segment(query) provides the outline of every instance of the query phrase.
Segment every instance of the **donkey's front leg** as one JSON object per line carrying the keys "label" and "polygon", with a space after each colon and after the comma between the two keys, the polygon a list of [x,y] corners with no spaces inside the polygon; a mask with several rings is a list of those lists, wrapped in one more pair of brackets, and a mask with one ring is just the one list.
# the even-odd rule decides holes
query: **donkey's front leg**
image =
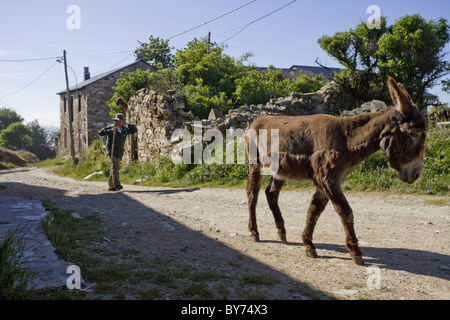
{"label": "donkey's front leg", "polygon": [[269,207],[273,214],[275,221],[276,226],[278,230],[278,235],[281,241],[286,241],[286,232],[283,218],[278,204],[279,194],[281,189],[286,181],[277,179],[272,176],[270,180],[269,184],[265,191]]}
{"label": "donkey's front leg", "polygon": [[324,193],[318,189],[313,196],[310,206],[307,213],[306,225],[302,235],[303,244],[304,244],[307,256],[313,258],[317,258],[318,256],[316,252],[315,247],[312,241],[313,239],[314,228],[315,228],[317,221],[328,203],[328,199]]}
{"label": "donkey's front leg", "polygon": [[353,261],[358,265],[363,265],[362,253],[358,245],[358,240],[354,228],[354,221],[353,212],[341,190],[340,186],[336,187],[333,187],[331,191],[327,192],[327,195],[332,202],[336,211],[339,215],[345,231],[346,235],[346,248],[350,251],[350,255]]}

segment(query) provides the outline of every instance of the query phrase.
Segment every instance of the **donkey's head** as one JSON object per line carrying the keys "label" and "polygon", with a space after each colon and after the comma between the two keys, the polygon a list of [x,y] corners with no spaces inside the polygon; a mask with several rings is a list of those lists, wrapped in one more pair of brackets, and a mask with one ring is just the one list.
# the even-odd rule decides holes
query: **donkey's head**
{"label": "donkey's head", "polygon": [[392,99],[396,107],[396,111],[394,114],[390,125],[382,132],[380,145],[381,149],[385,151],[387,159],[392,167],[399,172],[399,177],[403,182],[412,183],[419,177],[423,169],[424,146],[426,134],[426,119],[420,112],[408,93],[404,88],[402,84],[396,82],[393,78],[389,77],[388,81],[388,85]]}

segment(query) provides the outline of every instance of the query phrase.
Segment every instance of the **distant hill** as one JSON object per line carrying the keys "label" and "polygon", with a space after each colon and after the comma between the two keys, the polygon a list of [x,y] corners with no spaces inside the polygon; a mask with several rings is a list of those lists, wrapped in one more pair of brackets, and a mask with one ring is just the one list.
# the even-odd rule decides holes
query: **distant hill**
{"label": "distant hill", "polygon": [[[27,164],[34,163],[39,161],[39,158],[34,154],[30,152],[25,150],[21,150],[15,151],[7,149],[3,147],[0,147],[0,163],[9,164],[13,164],[16,166],[27,166]],[[6,168],[5,166],[1,165],[0,164],[0,169],[2,169]]]}

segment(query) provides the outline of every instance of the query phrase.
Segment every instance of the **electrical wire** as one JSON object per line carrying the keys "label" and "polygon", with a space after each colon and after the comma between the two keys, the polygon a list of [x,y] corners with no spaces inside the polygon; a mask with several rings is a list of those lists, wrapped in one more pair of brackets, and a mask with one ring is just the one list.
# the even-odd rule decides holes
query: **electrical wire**
{"label": "electrical wire", "polygon": [[42,58],[24,59],[0,59],[0,62],[24,62],[37,61],[50,60],[59,58],[61,57],[56,56],[54,57]]}
{"label": "electrical wire", "polygon": [[42,77],[54,67],[58,62],[56,61],[47,69],[36,78],[29,83],[23,87],[9,94],[2,96],[0,96],[0,98],[3,98],[11,96],[22,91],[28,87]]}
{"label": "electrical wire", "polygon": [[238,34],[242,32],[248,27],[254,23],[255,23],[277,12],[285,8],[293,3],[297,1],[298,0],[293,0],[287,4],[275,10],[274,10],[267,14],[257,19],[252,21],[246,25],[241,29],[237,32],[228,38],[221,42],[222,44],[227,41],[238,35]]}
{"label": "electrical wire", "polygon": [[236,8],[221,15],[210,20],[199,25],[182,32],[168,38],[165,40],[169,40],[184,34],[201,27],[214,21],[219,19],[248,5],[256,1],[257,0],[252,0]]}
{"label": "electrical wire", "polygon": [[32,118],[36,120],[39,120],[45,122],[54,124],[58,124],[59,125],[60,123],[56,121],[54,121],[38,118],[33,115],[28,114],[12,106],[8,103],[1,99],[0,98],[0,102],[4,104],[6,106],[18,113],[22,115],[24,115]]}

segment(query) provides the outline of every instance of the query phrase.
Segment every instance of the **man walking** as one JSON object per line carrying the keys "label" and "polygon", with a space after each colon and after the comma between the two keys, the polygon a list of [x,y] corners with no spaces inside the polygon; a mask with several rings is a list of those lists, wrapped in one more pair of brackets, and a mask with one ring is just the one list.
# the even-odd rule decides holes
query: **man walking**
{"label": "man walking", "polygon": [[117,113],[113,119],[115,121],[114,125],[111,125],[101,129],[98,133],[101,137],[102,136],[106,137],[106,151],[111,163],[109,179],[109,191],[117,191],[123,188],[119,180],[119,176],[120,162],[122,158],[127,135],[136,133],[138,131],[135,125],[126,123],[126,119],[124,117],[122,113]]}

